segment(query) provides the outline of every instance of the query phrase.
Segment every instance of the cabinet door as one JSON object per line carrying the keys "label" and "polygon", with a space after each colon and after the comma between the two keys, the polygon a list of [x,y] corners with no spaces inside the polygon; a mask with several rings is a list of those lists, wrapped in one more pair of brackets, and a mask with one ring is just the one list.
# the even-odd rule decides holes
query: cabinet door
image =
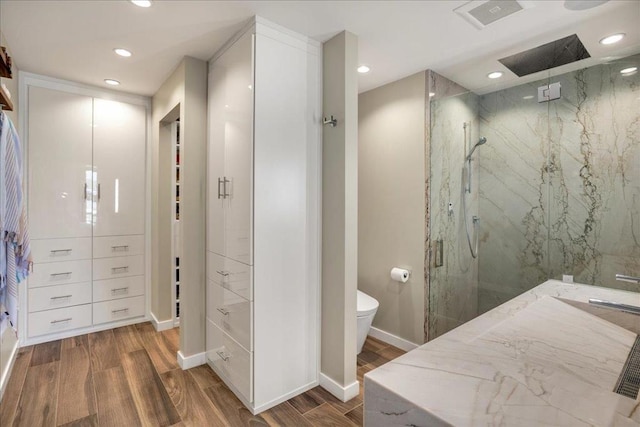
{"label": "cabinet door", "polygon": [[[213,63],[211,73],[211,113],[210,178],[210,199],[213,203],[210,218],[210,230],[211,250],[241,262],[251,264],[251,224],[253,129],[253,34],[247,33]],[[218,200],[218,180],[220,174],[223,181],[221,191],[225,196]],[[220,205],[224,211],[224,229],[220,231]]]}
{"label": "cabinet door", "polygon": [[145,196],[145,157],[146,135],[146,108],[142,106],[100,99],[94,99],[94,152],[93,159],[95,180],[93,189],[96,200],[97,214],[94,220],[94,236],[144,234]]}
{"label": "cabinet door", "polygon": [[28,163],[29,167],[28,180],[28,201],[31,239],[91,237],[92,211],[90,190],[92,185],[92,98],[84,96],[31,86],[28,93]]}
{"label": "cabinet door", "polygon": [[208,169],[207,220],[207,241],[206,246],[207,250],[224,256],[225,237],[224,232],[224,182],[220,181],[224,179],[224,144],[226,111],[225,107],[227,100],[225,95],[226,89],[226,68],[219,60],[212,64],[209,72],[208,117],[209,130],[208,139]]}

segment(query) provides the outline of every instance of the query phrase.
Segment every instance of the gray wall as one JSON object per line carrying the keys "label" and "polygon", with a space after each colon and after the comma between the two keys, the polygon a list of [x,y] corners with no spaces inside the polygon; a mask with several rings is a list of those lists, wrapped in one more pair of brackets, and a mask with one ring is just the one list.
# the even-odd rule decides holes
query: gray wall
{"label": "gray wall", "polygon": [[347,32],[343,32],[323,44],[323,105],[325,116],[333,115],[339,121],[336,128],[325,126],[323,131],[322,254],[322,300],[321,373],[343,387],[348,387],[356,383],[356,308],[358,233],[357,215],[358,203],[358,151],[357,57],[357,36]]}
{"label": "gray wall", "polygon": [[[378,300],[380,305],[372,326],[420,345],[424,340],[423,324],[425,288],[424,284],[425,184],[425,122],[426,72],[421,72],[359,95],[358,163],[358,288]],[[412,276],[406,284],[393,281],[389,278],[390,269],[395,266],[412,269]]]}
{"label": "gray wall", "polygon": [[613,280],[616,273],[640,276],[640,132],[638,91],[640,75],[622,76],[619,70],[638,63],[640,55],[554,77],[549,81],[562,83],[562,99],[538,105],[536,98],[525,100],[523,96],[536,95],[538,86],[547,83],[547,79],[482,96],[481,106],[481,131],[489,139],[481,154],[481,181],[480,215],[483,219],[480,261],[480,310],[485,311],[549,278],[561,279],[563,274],[573,275],[576,282],[638,291],[638,286]]}
{"label": "gray wall", "polygon": [[205,220],[207,97],[207,62],[186,57],[153,97],[152,134],[152,204],[151,222],[152,234],[152,312],[159,321],[171,319],[171,236],[170,163],[170,145],[168,124],[175,120],[178,110],[181,122],[181,210],[180,214],[183,246],[181,261],[181,290],[180,349],[185,357],[205,350]]}

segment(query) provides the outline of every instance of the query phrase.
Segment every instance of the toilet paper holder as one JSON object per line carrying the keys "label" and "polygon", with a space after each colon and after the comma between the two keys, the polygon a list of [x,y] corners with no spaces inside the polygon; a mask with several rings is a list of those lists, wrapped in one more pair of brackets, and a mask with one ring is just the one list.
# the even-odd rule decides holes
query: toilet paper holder
{"label": "toilet paper holder", "polygon": [[402,283],[406,283],[409,279],[411,275],[411,270],[398,267],[393,267],[390,272],[390,277],[392,280],[397,281]]}

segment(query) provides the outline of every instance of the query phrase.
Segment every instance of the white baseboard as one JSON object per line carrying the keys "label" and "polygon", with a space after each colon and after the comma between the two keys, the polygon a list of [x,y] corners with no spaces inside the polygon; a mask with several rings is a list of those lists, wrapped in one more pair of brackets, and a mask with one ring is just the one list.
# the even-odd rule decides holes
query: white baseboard
{"label": "white baseboard", "polygon": [[271,401],[262,405],[253,408],[249,405],[251,412],[256,415],[275,406],[309,390],[317,386],[319,382],[314,381],[310,383],[298,388]]}
{"label": "white baseboard", "polygon": [[178,351],[177,356],[177,360],[180,367],[184,370],[190,369],[197,366],[204,365],[206,362],[206,353],[204,352],[199,353],[189,356],[184,356],[181,351]]}
{"label": "white baseboard", "polygon": [[150,312],[152,323],[156,331],[159,332],[165,330],[171,329],[174,327],[172,319],[167,320],[163,321],[159,321],[156,317],[154,313]]}
{"label": "white baseboard", "polygon": [[[8,361],[7,365],[4,370],[0,374],[1,374],[0,379],[0,402],[1,402],[7,385],[18,353],[19,345],[18,340],[16,339]],[[12,331],[7,333],[13,333]]]}
{"label": "white baseboard", "polygon": [[320,386],[342,401],[345,402],[359,395],[359,383],[357,380],[351,384],[350,384],[345,387],[342,386],[332,379],[324,374],[320,372]]}
{"label": "white baseboard", "polygon": [[392,345],[405,351],[410,351],[418,347],[418,345],[409,341],[387,332],[371,326],[369,333],[370,336],[386,343]]}

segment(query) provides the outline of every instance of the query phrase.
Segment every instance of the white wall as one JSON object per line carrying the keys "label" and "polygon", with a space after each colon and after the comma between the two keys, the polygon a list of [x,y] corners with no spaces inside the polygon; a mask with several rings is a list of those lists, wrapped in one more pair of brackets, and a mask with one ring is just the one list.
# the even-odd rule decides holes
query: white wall
{"label": "white wall", "polygon": [[[420,72],[411,76],[361,94],[358,107],[359,120],[358,139],[358,202],[358,288],[378,300],[380,305],[372,326],[420,345],[424,340],[424,303],[425,283],[424,279],[425,191],[425,125],[426,73]],[[390,271],[395,265],[412,270],[412,275],[406,284],[390,280]]]}
{"label": "white wall", "polygon": [[171,320],[171,212],[172,204],[170,198],[170,141],[168,124],[176,120],[178,111],[181,122],[181,201],[180,214],[183,246],[181,261],[181,289],[180,350],[185,357],[205,351],[205,212],[207,101],[207,62],[186,57],[153,97],[152,134],[152,210],[151,214],[152,256],[151,278],[152,282],[152,312],[158,321]]}
{"label": "white wall", "polygon": [[337,117],[338,123],[336,128],[325,126],[323,133],[323,175],[322,294],[321,372],[341,387],[355,389],[357,395],[356,368],[356,299],[357,277],[357,194],[358,190],[357,171],[357,65],[357,36],[347,32],[343,32],[323,44],[323,95],[324,115]]}

